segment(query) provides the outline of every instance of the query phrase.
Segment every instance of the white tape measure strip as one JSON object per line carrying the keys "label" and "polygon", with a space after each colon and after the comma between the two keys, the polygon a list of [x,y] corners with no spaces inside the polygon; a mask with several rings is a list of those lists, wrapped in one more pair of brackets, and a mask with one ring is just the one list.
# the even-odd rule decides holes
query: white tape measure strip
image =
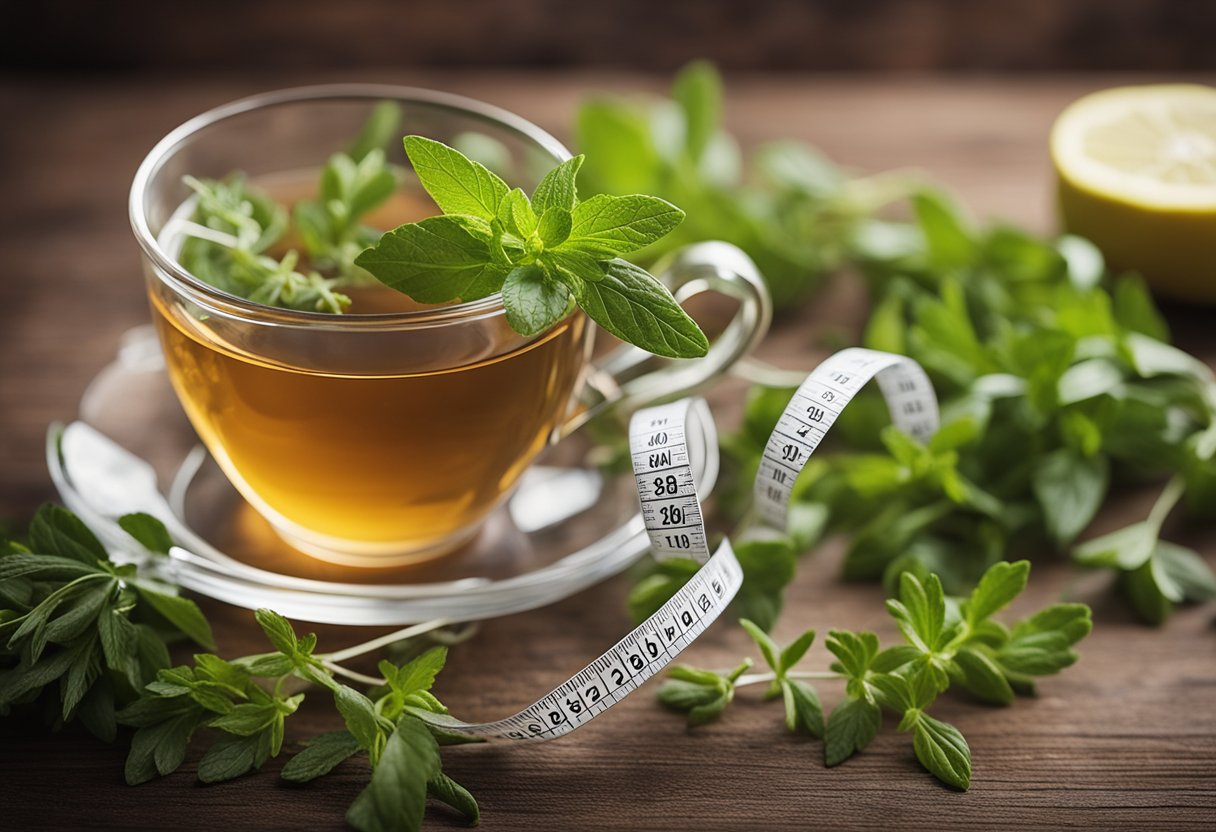
{"label": "white tape measure strip", "polygon": [[867,382],[876,376],[895,427],[924,442],[937,431],[939,424],[938,402],[931,383],[918,363],[906,357],[864,348],[848,348],[829,357],[812,372],[794,394],[767,442],[754,486],[755,505],[758,514],[768,524],[782,531],[786,529],[789,502],[795,480],[842,411]]}
{"label": "white tape measure strip", "polygon": [[[450,731],[478,737],[519,741],[546,741],[568,734],[618,703],[672,661],[725,610],[742,584],[742,572],[728,540],[724,539],[711,558],[695,482],[705,443],[717,441],[709,408],[702,399],[687,399],[638,411],[630,421],[630,448],[643,519],[656,558],[691,557],[704,566],[657,612],[571,678],[517,714],[498,721],[472,724],[442,715],[426,714],[425,719]],[[839,414],[862,386],[876,375],[896,426],[922,440],[938,430],[938,406],[932,387],[920,366],[908,358],[855,347],[833,355],[812,372],[788,405],[769,440],[756,482],[756,502],[765,520],[783,529],[793,481]]]}

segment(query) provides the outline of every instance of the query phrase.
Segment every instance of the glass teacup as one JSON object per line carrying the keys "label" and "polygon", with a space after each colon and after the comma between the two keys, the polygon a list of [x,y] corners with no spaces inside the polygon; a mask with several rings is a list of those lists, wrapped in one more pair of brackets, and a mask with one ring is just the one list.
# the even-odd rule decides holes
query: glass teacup
{"label": "glass teacup", "polygon": [[[359,85],[292,89],[248,98],[204,113],[171,132],[151,151],[135,176],[130,203],[132,226],[143,251],[149,296],[171,381],[192,424],[233,485],[291,546],[314,557],[351,566],[390,566],[444,554],[472,537],[541,451],[604,409],[681,396],[713,380],[749,351],[767,328],[770,306],[763,285],[746,255],[725,243],[703,243],[679,253],[664,276],[680,298],[712,290],[738,299],[736,315],[705,357],[639,373],[648,356],[633,347],[621,348],[596,365],[590,361],[595,326],[577,309],[545,332],[526,338],[509,329],[499,294],[464,304],[340,316],[265,306],[221,291],[189,273],[175,260],[174,217],[190,204],[183,176],[220,178],[237,169],[269,189],[294,189],[331,154],[345,147],[377,102],[393,101],[401,108],[403,131],[452,143],[470,135],[492,140],[501,177],[530,193],[545,172],[571,155],[555,138],[517,116],[471,99],[411,88]],[[388,226],[419,219],[400,207]],[[389,150],[396,163],[407,165],[399,146]]]}

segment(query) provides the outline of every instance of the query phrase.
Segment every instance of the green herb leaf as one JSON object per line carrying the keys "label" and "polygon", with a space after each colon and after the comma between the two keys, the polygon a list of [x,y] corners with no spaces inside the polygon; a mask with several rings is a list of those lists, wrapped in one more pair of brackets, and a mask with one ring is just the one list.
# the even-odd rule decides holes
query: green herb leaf
{"label": "green herb leaf", "polygon": [[422,185],[445,214],[466,214],[490,221],[498,216],[500,205],[510,190],[503,180],[479,163],[470,160],[458,151],[442,143],[420,136],[405,136],[404,144],[407,155]]}
{"label": "green herb leaf", "polygon": [[825,735],[825,764],[830,767],[840,764],[856,753],[865,748],[873,739],[881,723],[881,711],[877,704],[869,701],[850,697],[843,700],[831,713],[828,719]]}
{"label": "green herb leaf", "polygon": [[215,649],[215,644],[209,623],[198,607],[193,601],[179,596],[166,594],[141,582],[135,582],[136,590],[141,600],[145,601],[170,623],[198,644],[209,649]]}
{"label": "green herb leaf", "polygon": [[930,575],[923,585],[914,575],[905,572],[900,579],[900,601],[887,600],[887,608],[899,625],[901,630],[911,643],[926,653],[931,652],[940,645],[945,628],[945,608],[944,597],[940,581],[936,575]]}
{"label": "green herb leaf", "polygon": [[1062,545],[1070,543],[1090,522],[1101,505],[1109,484],[1109,464],[1106,457],[1101,455],[1085,456],[1070,449],[1062,449],[1041,459],[1035,469],[1033,482],[1034,492],[1044,514],[1045,526],[1056,542]]}
{"label": "green herb leaf", "polygon": [[427,783],[427,796],[440,801],[460,813],[470,826],[477,826],[480,820],[480,810],[476,800],[467,789],[441,772]]}
{"label": "green herb leaf", "polygon": [[265,733],[248,736],[224,735],[211,746],[200,760],[198,767],[198,780],[207,783],[222,782],[236,778],[260,767],[269,756],[269,739]]}
{"label": "green herb leaf", "polygon": [[956,727],[922,714],[914,728],[914,748],[918,759],[925,768],[942,782],[956,789],[965,790],[969,788],[971,776],[971,756],[968,744]]}
{"label": "green herb leaf", "polygon": [[585,157],[581,155],[577,155],[559,165],[544,176],[534,191],[531,199],[532,207],[542,217],[552,208],[572,212],[578,203],[576,179]]}
{"label": "green herb leaf", "polygon": [[373,150],[382,150],[396,139],[402,116],[401,107],[395,102],[386,100],[376,104],[360,132],[347,151],[347,155],[357,163],[361,161]]}
{"label": "green herb leaf", "polygon": [[361,832],[394,832],[419,829],[425,807],[428,783],[436,778],[440,770],[438,747],[426,727],[415,718],[406,716],[401,719],[396,730],[389,737],[368,785],[346,813],[346,822]]}
{"label": "green herb leaf", "polygon": [[334,703],[344,720],[348,731],[357,741],[362,748],[370,751],[375,748],[381,733],[380,722],[374,703],[364,695],[345,685],[338,685],[333,692]]}
{"label": "green herb leaf", "polygon": [[980,648],[961,647],[953,658],[962,672],[962,683],[965,688],[983,701],[993,704],[1006,705],[1014,700],[1014,692],[1001,670]]}
{"label": "green herb leaf", "polygon": [[547,277],[539,266],[517,266],[508,274],[502,288],[503,302],[508,322],[512,329],[523,335],[530,336],[547,330],[563,317],[569,307],[570,291],[565,285]]}
{"label": "green herb leaf", "polygon": [[663,199],[643,195],[615,196],[600,194],[578,204],[571,213],[572,225],[568,237],[562,245],[585,252],[599,260],[611,258],[637,250],[656,242],[680,224],[685,216],[683,211]]}
{"label": "green herb leaf", "polygon": [[782,670],[780,658],[780,650],[776,643],[760,628],[750,620],[743,618],[738,622],[757,645],[769,667],[781,676]]}
{"label": "green herb leaf", "polygon": [[964,605],[963,610],[964,616],[968,623],[974,626],[1006,606],[1024,590],[1028,579],[1031,564],[1027,561],[1020,561],[1012,563],[1003,562],[995,564],[986,571]]}
{"label": "green herb leaf", "polygon": [[337,731],[319,735],[310,740],[305,749],[292,757],[284,766],[281,772],[281,777],[286,780],[299,783],[311,781],[332,771],[336,766],[356,753],[360,750],[360,743],[347,731]]}
{"label": "green herb leaf", "polygon": [[1216,598],[1216,576],[1203,558],[1192,549],[1164,541],[1159,541],[1154,551],[1153,559],[1156,581],[1170,600],[1177,602],[1202,602]]}
{"label": "green herb leaf", "polygon": [[781,679],[780,684],[785,710],[785,720],[787,729],[792,732],[804,731],[816,737],[823,738],[825,729],[823,719],[822,707],[816,691],[803,681],[795,679]]}
{"label": "green herb leaf", "polygon": [[173,546],[173,542],[164,524],[159,520],[151,515],[144,513],[134,513],[122,516],[118,520],[118,524],[129,534],[145,548],[156,553],[167,554]]}
{"label": "green herb leaf", "polygon": [[386,285],[424,303],[441,303],[457,299],[464,301],[475,300],[498,291],[509,269],[491,261],[489,242],[473,235],[459,219],[444,216],[425,219],[419,222],[400,226],[384,234],[376,244],[360,253],[354,262]]}
{"label": "green herb leaf", "polygon": [[36,553],[57,556],[77,561],[87,566],[96,567],[98,562],[109,560],[106,551],[95,535],[73,514],[62,507],[47,504],[41,507],[31,522],[29,533],[30,548]]}
{"label": "green herb leaf", "polygon": [[619,338],[661,356],[676,358],[700,357],[708,352],[708,341],[697,325],[677,303],[665,286],[646,271],[623,260],[613,260],[608,263],[601,277],[572,287],[583,310],[599,325]]}
{"label": "green herb leaf", "polygon": [[721,80],[716,70],[708,62],[698,61],[688,65],[679,72],[673,85],[673,97],[683,112],[685,124],[685,146],[688,156],[694,160],[699,160],[705,152],[710,141],[716,133],[721,119],[721,103],[722,97]]}
{"label": "green herb leaf", "polygon": [[555,248],[566,242],[572,230],[572,214],[564,208],[551,208],[544,211],[539,220],[537,227],[537,232],[544,246],[550,248]]}

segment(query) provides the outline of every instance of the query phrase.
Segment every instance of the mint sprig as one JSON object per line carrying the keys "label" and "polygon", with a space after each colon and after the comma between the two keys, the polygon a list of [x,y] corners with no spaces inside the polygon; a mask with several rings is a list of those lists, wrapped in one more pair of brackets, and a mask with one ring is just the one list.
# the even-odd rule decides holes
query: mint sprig
{"label": "mint sprig", "polygon": [[509,325],[523,335],[534,335],[556,324],[576,302],[593,321],[621,339],[661,356],[681,358],[704,356],[709,346],[705,336],[662,283],[646,270],[618,258],[659,241],[682,221],[685,213],[664,200],[646,195],[598,196],[580,203],[575,182],[583,157],[561,163],[543,178],[530,199],[521,189],[511,189],[498,175],[447,145],[419,136],[406,136],[404,146],[418,179],[445,215],[393,228],[355,259],[355,263],[388,286],[424,303],[467,302],[501,291]]}
{"label": "mint sprig", "polygon": [[[1033,693],[1035,677],[1053,674],[1077,661],[1073,646],[1091,631],[1090,608],[1080,604],[1052,604],[1009,627],[991,618],[1023,592],[1029,572],[1028,562],[994,564],[969,596],[949,602],[935,574],[922,580],[907,572],[902,575],[899,597],[886,602],[905,642],[881,650],[877,636],[870,632],[831,631],[825,644],[835,658],[827,672],[804,672],[793,669],[813,644],[814,631],[806,631],[783,649],[763,629],[745,618],[740,621],[770,669],[769,673],[742,675],[750,660],[728,675],[687,666],[672,669],[658,696],[664,706],[688,714],[690,727],[720,716],[741,686],[767,683],[764,699],[783,698],[786,728],[824,738],[824,764],[834,767],[864,749],[878,733],[884,708],[899,716],[898,730],[912,733],[917,760],[935,777],[954,788],[968,789],[971,776],[971,751],[958,729],[927,714],[939,695],[956,684],[984,703],[995,705],[1011,704],[1017,693]],[[811,678],[844,681],[845,696],[825,720]]]}

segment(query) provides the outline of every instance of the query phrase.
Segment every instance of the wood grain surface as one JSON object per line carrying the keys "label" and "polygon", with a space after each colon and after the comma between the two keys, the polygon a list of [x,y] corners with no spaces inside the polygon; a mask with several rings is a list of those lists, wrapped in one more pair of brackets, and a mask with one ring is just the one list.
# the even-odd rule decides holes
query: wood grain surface
{"label": "wood grain surface", "polygon": [[[888,724],[870,748],[837,769],[823,769],[821,743],[787,736],[775,706],[744,692],[723,721],[688,733],[680,719],[656,707],[653,684],[570,738],[536,747],[461,747],[445,751],[445,767],[480,798],[486,829],[971,829],[1038,828],[1211,829],[1216,823],[1216,637],[1212,605],[1182,609],[1158,631],[1133,623],[1100,575],[1078,574],[1046,551],[1036,562],[1029,589],[1014,612],[1067,596],[1094,604],[1096,625],[1077,665],[1008,709],[988,707],[948,694],[934,712],[962,729],[974,752],[974,786],[964,795],[944,789],[916,764],[909,739]],[[46,422],[71,418],[84,384],[110,359],[120,332],[147,319],[136,252],[126,221],[126,189],[139,159],[165,131],[202,109],[253,91],[326,77],[250,75],[201,82],[151,79],[118,83],[78,78],[0,84],[5,124],[0,131],[0,246],[6,271],[0,283],[0,517],[15,524],[53,494],[41,459]],[[754,76],[732,80],[727,120],[747,144],[773,137],[806,138],[858,170],[919,166],[955,190],[979,217],[1006,217],[1045,231],[1053,225],[1046,134],[1052,118],[1072,97],[1125,79],[1104,77],[1010,81],[880,81]],[[196,753],[177,775],[131,789],[122,784],[123,741],[109,747],[74,731],[51,737],[31,726],[0,727],[0,829],[337,829],[367,774],[357,762],[312,785],[292,788],[276,779],[277,760],[262,774],[211,787],[195,782]],[[620,578],[549,608],[486,623],[476,639],[454,651],[436,692],[463,718],[496,717],[528,703],[629,629]],[[840,541],[825,544],[803,562],[775,636],[784,640],[806,627],[874,628],[885,640],[895,635],[876,586],[839,583]],[[501,104],[564,136],[576,101],[592,90],[656,90],[661,82],[632,76],[476,73],[443,77],[442,86]],[[811,369],[825,331],[857,326],[865,314],[856,288],[842,278],[828,287],[821,299],[782,319],[760,354],[785,367]],[[225,655],[261,649],[249,612],[204,601]],[[1166,308],[1183,345],[1216,363],[1212,310]],[[750,650],[739,629],[718,624],[686,656],[704,666],[723,666]],[[315,695],[289,723],[288,744],[339,725],[330,706]],[[1095,528],[1113,528],[1145,512],[1151,494],[1118,494]],[[721,425],[737,423],[740,386],[727,383],[711,397]],[[1169,533],[1216,560],[1216,529],[1175,527]],[[321,643],[332,648],[362,641],[377,631],[320,627]],[[365,73],[360,78],[424,85],[441,83],[426,72]],[[433,809],[427,828],[453,827],[456,819]],[[827,707],[840,699],[837,685],[819,686]],[[826,666],[828,654],[817,644],[807,666]]]}

